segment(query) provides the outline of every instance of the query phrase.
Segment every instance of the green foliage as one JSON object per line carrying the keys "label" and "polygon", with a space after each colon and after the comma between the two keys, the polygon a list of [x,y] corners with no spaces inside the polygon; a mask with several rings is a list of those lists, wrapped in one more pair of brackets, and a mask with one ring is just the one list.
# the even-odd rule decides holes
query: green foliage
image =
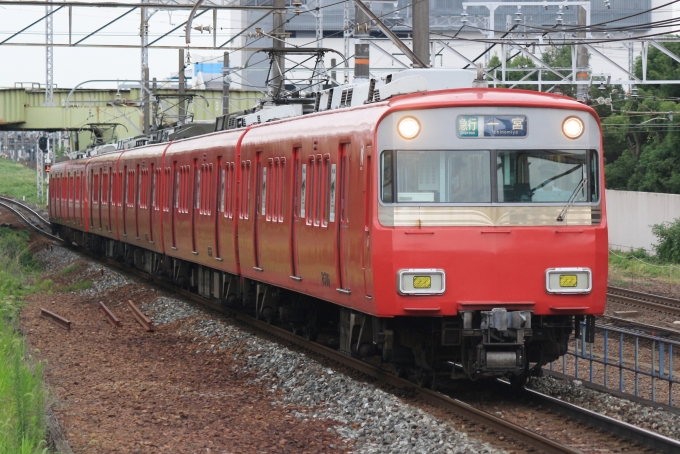
{"label": "green foliage", "polygon": [[47,452],[44,441],[45,437],[45,424],[44,419],[45,399],[41,384],[42,368],[40,364],[32,366],[31,357],[27,362],[25,346],[15,329],[20,303],[17,299],[33,290],[26,283],[38,267],[27,247],[28,234],[22,231],[17,232],[4,228],[0,228],[0,256],[3,260],[3,267],[0,271],[0,454],[29,453],[40,453]]}
{"label": "green foliage", "polygon": [[680,219],[676,219],[672,222],[656,224],[652,227],[652,232],[658,239],[658,243],[655,247],[657,257],[662,260],[674,263],[680,263]]}
{"label": "green foliage", "polygon": [[80,269],[83,266],[80,264],[77,264],[70,266],[61,270],[56,274],[60,275],[67,275],[72,273]]}
{"label": "green foliage", "polygon": [[[677,130],[680,105],[676,100],[680,93],[680,87],[669,84],[661,85],[646,85],[638,87],[638,96],[612,96],[615,107],[607,118],[603,119],[606,167],[605,171],[607,187],[613,189],[653,192],[680,193],[680,131]],[[676,62],[656,48],[650,47],[648,56],[647,79],[668,80],[680,77],[680,67]],[[642,61],[639,56],[635,61],[634,70],[637,77],[642,78]],[[680,43],[663,43],[671,52],[680,53]]]}
{"label": "green foliage", "polygon": [[36,172],[16,162],[5,159],[0,159],[0,194],[3,195],[20,199],[25,196],[27,201],[33,203],[37,203]]}
{"label": "green foliage", "polygon": [[42,366],[39,362],[35,367],[26,361],[26,349],[23,342],[6,319],[0,316],[0,454],[31,453],[43,453],[47,452],[45,445],[46,428],[44,415],[45,405],[45,396],[41,385]]}
{"label": "green foliage", "polygon": [[80,281],[61,288],[60,287],[60,291],[65,292],[73,292],[88,289],[92,287],[92,281],[88,280],[84,280],[86,281]]}

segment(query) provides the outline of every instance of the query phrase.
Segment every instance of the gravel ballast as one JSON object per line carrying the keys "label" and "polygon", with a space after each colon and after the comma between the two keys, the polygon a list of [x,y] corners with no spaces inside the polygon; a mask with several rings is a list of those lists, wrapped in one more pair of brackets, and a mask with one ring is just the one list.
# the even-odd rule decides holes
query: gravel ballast
{"label": "gravel ballast", "polygon": [[[444,422],[384,391],[371,384],[363,383],[341,373],[332,370],[304,354],[258,337],[231,324],[228,320],[199,318],[191,326],[190,331],[205,339],[204,350],[213,351],[238,349],[233,359],[241,359],[238,366],[243,374],[255,372],[257,377],[250,381],[267,388],[271,395],[271,406],[303,406],[308,409],[304,411],[293,410],[297,420],[323,419],[339,422],[332,430],[353,443],[355,452],[364,453],[390,452],[395,453],[500,453],[504,452],[467,437],[466,433],[457,431]],[[142,307],[156,325],[175,322],[196,315],[197,310],[193,305],[174,299],[160,297]]]}
{"label": "gravel ballast", "polygon": [[633,425],[657,432],[662,435],[675,439],[680,439],[680,416],[671,412],[664,410],[663,407],[656,408],[634,402],[584,387],[581,380],[566,381],[547,376],[539,378],[532,378],[530,382],[529,387],[535,390],[567,402]]}

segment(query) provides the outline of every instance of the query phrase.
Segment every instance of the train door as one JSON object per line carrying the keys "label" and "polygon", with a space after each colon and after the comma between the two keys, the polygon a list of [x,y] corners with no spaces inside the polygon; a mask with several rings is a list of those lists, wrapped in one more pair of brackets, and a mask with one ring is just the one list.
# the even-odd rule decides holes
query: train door
{"label": "train door", "polygon": [[363,247],[363,253],[362,257],[364,273],[364,287],[366,296],[371,296],[372,270],[371,243],[370,232],[373,197],[372,196],[372,169],[371,165],[372,161],[372,145],[365,146],[365,153],[361,160],[365,160],[362,164],[365,173],[364,184],[364,224]]}
{"label": "train door", "polygon": [[126,224],[127,212],[128,197],[129,189],[129,176],[127,166],[124,166],[123,179],[124,177],[123,190],[122,210],[123,220],[123,235],[127,237],[127,222]]}
{"label": "train door", "polygon": [[141,165],[137,164],[136,169],[136,187],[135,185],[136,193],[136,197],[134,206],[135,228],[135,238],[139,239],[140,235],[139,234],[139,212],[141,191],[141,171],[140,166]]}
{"label": "train door", "polygon": [[149,233],[148,240],[150,243],[154,243],[154,213],[157,208],[157,204],[155,199],[156,195],[156,186],[157,178],[156,171],[154,163],[151,163],[151,167],[150,170],[151,174],[150,203],[151,207],[148,207],[149,217]]}
{"label": "train door", "polygon": [[102,202],[104,201],[102,191],[103,193],[104,186],[102,178],[103,176],[103,171],[100,167],[99,175],[97,183],[98,207],[97,211],[98,219],[98,225],[99,230],[102,230]]}
{"label": "train door", "polygon": [[177,249],[176,238],[176,219],[177,213],[179,209],[179,197],[180,175],[180,169],[177,168],[177,161],[173,161],[173,178],[174,184],[171,184],[173,192],[172,197],[172,204],[173,204],[171,220],[172,245],[172,249]]}
{"label": "train door", "polygon": [[197,253],[196,229],[198,221],[200,206],[200,192],[201,178],[200,169],[198,165],[198,159],[194,159],[194,163],[193,170],[194,178],[193,193],[191,222],[192,248],[193,253]]}
{"label": "train door", "polygon": [[340,213],[338,225],[337,241],[338,277],[339,286],[338,291],[349,294],[347,269],[349,265],[349,256],[350,252],[348,231],[349,227],[349,178],[350,170],[349,166],[350,148],[350,144],[341,144],[339,158],[340,163],[339,176],[339,207]]}
{"label": "train door", "polygon": [[223,215],[225,207],[225,183],[226,171],[222,166],[222,156],[217,156],[217,181],[215,203],[216,203],[214,211],[214,229],[215,249],[214,258],[221,258],[220,251],[220,233],[219,224],[220,216]]}
{"label": "train door", "polygon": [[[300,155],[301,151],[301,147],[296,147],[293,152],[294,158],[294,164],[293,169],[294,175],[292,188],[293,188],[292,198],[293,202],[291,205],[292,209],[291,246],[291,278],[297,280],[301,280],[299,272],[298,251],[298,237],[300,219],[303,218],[304,213],[300,211],[302,204],[302,198],[304,198],[304,194],[306,183],[306,165],[301,165]],[[305,172],[304,185],[302,177],[304,167]]]}
{"label": "train door", "polygon": [[266,196],[267,174],[267,167],[262,165],[262,152],[260,151],[256,153],[256,180],[255,191],[256,195],[255,208],[255,215],[253,219],[254,225],[254,236],[253,240],[254,248],[254,255],[255,269],[262,271],[262,268],[260,263],[259,244],[259,231],[260,217],[266,216]]}
{"label": "train door", "polygon": [[112,232],[113,228],[113,221],[112,223],[113,216],[113,212],[114,208],[112,207],[114,200],[113,193],[115,188],[114,181],[115,176],[115,172],[112,171],[112,167],[109,167],[108,172],[108,213],[107,218],[108,222],[107,227],[108,232]]}

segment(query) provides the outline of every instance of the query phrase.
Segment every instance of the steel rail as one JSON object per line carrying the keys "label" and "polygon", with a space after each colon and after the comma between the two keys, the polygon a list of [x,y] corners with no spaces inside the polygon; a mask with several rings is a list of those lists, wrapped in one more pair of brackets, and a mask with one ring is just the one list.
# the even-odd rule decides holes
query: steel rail
{"label": "steel rail", "polygon": [[659,434],[604,415],[600,414],[552,397],[534,390],[525,389],[525,395],[531,399],[538,402],[546,408],[575,420],[600,429],[652,449],[656,452],[673,454],[680,452],[680,441],[669,438]]}
{"label": "steel rail", "polygon": [[627,296],[633,298],[640,299],[657,302],[662,302],[670,305],[674,305],[680,308],[680,300],[660,295],[652,294],[618,287],[612,286],[608,286],[608,294],[617,294],[623,296]]}
{"label": "steel rail", "polygon": [[50,221],[44,218],[38,213],[37,212],[26,205],[13,199],[2,196],[0,196],[0,200],[3,200],[20,206],[29,211],[34,215],[41,221],[47,225],[50,225]]}
{"label": "steel rail", "polygon": [[119,319],[113,313],[103,302],[100,302],[100,310],[105,316],[110,324],[115,327],[121,327],[121,323]]}
{"label": "steel rail", "polygon": [[149,332],[153,332],[155,329],[153,324],[149,318],[143,313],[142,314],[141,310],[129,299],[128,304],[135,318],[144,329]]}
{"label": "steel rail", "polygon": [[612,326],[627,325],[634,329],[638,329],[656,333],[665,333],[671,335],[680,336],[680,330],[674,328],[648,324],[625,318],[616,317],[607,315],[598,317],[613,324],[614,325],[604,325],[596,324],[596,328],[608,328]]}
{"label": "steel rail", "polygon": [[647,308],[652,310],[666,312],[680,317],[680,300],[646,293],[633,291],[616,287],[608,287],[607,300],[610,301],[630,305],[635,305]]}
{"label": "steel rail", "polygon": [[41,308],[41,317],[46,319],[50,321],[60,327],[66,330],[71,330],[71,322],[68,320],[54,313],[43,308]]}
{"label": "steel rail", "polygon": [[5,203],[0,202],[0,206],[3,206],[18,215],[29,227],[33,229],[40,234],[44,236],[48,237],[53,240],[61,242],[64,242],[64,240],[41,229],[34,224],[25,216],[20,211]]}

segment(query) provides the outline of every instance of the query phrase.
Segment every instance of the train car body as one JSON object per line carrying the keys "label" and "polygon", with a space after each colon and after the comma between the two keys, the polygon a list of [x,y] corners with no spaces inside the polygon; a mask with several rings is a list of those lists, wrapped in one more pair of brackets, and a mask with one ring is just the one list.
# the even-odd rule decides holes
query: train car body
{"label": "train car body", "polygon": [[[339,348],[362,358],[377,355],[427,382],[440,373],[473,377],[484,374],[524,377],[565,353],[569,335],[584,317],[604,313],[607,276],[607,234],[600,121],[592,109],[565,97],[517,90],[460,88],[403,94],[357,106],[335,109],[220,132],[167,144],[158,144],[53,166],[50,214],[55,230],[67,238],[224,302],[248,304],[260,316],[313,336],[324,328],[338,328]],[[408,79],[401,78],[401,91]]]}

